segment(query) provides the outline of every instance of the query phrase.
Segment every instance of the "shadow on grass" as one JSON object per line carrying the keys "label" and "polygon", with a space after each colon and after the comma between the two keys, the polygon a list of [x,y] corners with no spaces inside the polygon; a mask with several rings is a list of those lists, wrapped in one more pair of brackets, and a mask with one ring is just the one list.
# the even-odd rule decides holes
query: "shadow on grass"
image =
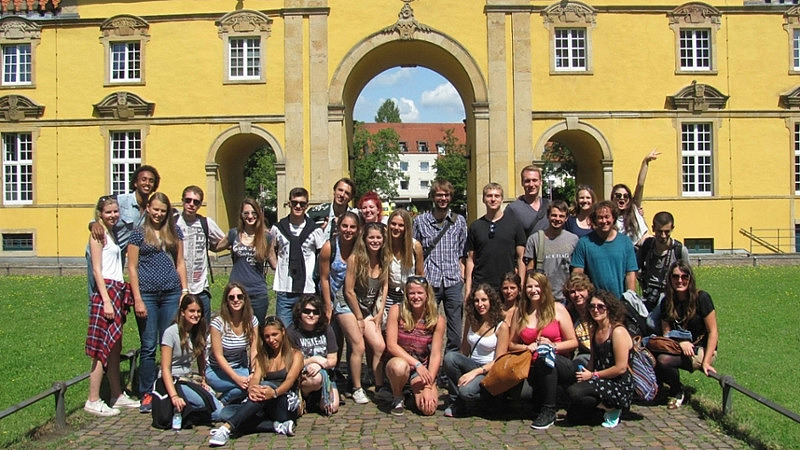
{"label": "shadow on grass", "polygon": [[690,386],[684,385],[684,391],[687,396],[688,404],[697,412],[701,419],[708,421],[713,421],[724,433],[744,442],[756,449],[763,450],[774,448],[755,436],[747,426],[734,419],[729,415],[724,415],[721,406],[721,399],[715,400],[696,394],[696,389]]}

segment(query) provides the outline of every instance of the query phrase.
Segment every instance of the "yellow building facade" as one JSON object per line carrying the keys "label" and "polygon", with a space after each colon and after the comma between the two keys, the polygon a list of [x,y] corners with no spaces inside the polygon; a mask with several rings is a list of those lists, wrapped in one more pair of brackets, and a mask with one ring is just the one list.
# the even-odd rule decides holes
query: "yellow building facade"
{"label": "yellow building facade", "polygon": [[800,10],[795,5],[755,0],[711,0],[704,2],[606,0],[566,1],[510,0],[180,0],[162,1],[52,0],[45,2],[3,2],[0,31],[3,62],[0,95],[3,177],[0,218],[3,246],[0,256],[72,257],[82,255],[95,200],[103,194],[126,191],[130,169],[139,163],[157,166],[162,178],[160,190],[177,202],[184,185],[197,184],[206,190],[206,212],[224,228],[234,224],[244,189],[242,173],[246,159],[255,150],[268,144],[276,154],[279,202],[293,186],[307,186],[314,203],[328,201],[334,181],[350,172],[353,107],[360,91],[378,73],[395,66],[422,66],[440,73],[452,83],[463,100],[469,152],[469,207],[471,220],[481,214],[480,189],[491,180],[503,184],[509,200],[520,193],[518,169],[540,159],[547,141],[560,141],[572,150],[578,164],[577,180],[606,198],[615,182],[634,185],[641,159],[654,147],[663,153],[650,167],[644,205],[647,221],[656,211],[669,210],[676,216],[677,234],[695,249],[750,249],[751,242],[742,229],[763,237],[782,232],[781,251],[794,251],[795,201],[800,185]]}

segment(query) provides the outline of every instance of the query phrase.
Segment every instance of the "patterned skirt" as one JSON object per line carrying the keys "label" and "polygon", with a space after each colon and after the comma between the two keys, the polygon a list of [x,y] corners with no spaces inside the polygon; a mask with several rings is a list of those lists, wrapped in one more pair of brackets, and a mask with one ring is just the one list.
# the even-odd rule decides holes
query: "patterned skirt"
{"label": "patterned skirt", "polygon": [[129,284],[125,282],[106,279],[104,280],[114,311],[114,318],[109,320],[104,317],[103,299],[97,291],[93,292],[90,298],[90,305],[89,322],[85,347],[85,352],[89,357],[99,359],[105,368],[107,364],[107,358],[111,350],[122,337],[123,327],[128,312],[133,304],[133,299]]}

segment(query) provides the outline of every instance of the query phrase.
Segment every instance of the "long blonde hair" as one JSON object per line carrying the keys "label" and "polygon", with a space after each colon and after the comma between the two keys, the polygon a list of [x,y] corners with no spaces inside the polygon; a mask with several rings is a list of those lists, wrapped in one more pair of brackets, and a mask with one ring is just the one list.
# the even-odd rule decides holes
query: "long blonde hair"
{"label": "long blonde hair", "polygon": [[416,324],[413,317],[411,306],[408,299],[408,288],[410,284],[415,284],[421,286],[425,289],[427,299],[423,316],[425,328],[429,330],[435,328],[438,322],[438,313],[433,290],[425,277],[415,276],[410,276],[405,283],[405,292],[403,301],[400,305],[400,318],[403,328],[407,333],[414,329]]}
{"label": "long blonde hair", "polygon": [[520,331],[525,328],[530,317],[535,314],[537,315],[537,330],[541,330],[555,319],[555,301],[547,276],[543,273],[532,270],[527,270],[524,284],[525,288],[532,280],[537,282],[541,291],[540,296],[540,300],[535,304],[528,296],[527,289],[523,289],[519,297],[518,320],[517,327]]}
{"label": "long blonde hair", "polygon": [[388,275],[388,265],[386,261],[387,255],[387,242],[386,229],[385,225],[379,222],[374,222],[366,224],[357,239],[355,243],[353,251],[355,266],[355,275],[356,273],[355,285],[363,288],[368,286],[370,275],[370,261],[366,242],[369,231],[374,229],[379,231],[383,238],[383,244],[378,253],[377,258],[381,269],[380,278],[383,279]]}
{"label": "long blonde hair", "polygon": [[[401,263],[402,273],[409,271],[414,267],[414,254],[412,234],[412,221],[409,212],[404,209],[395,209],[390,215],[388,221],[389,227],[391,227],[391,222],[394,217],[398,216],[402,218],[404,225],[404,233],[402,237],[398,239],[400,242],[400,247],[402,251]],[[388,233],[388,242],[389,254],[393,256],[395,240],[392,236],[391,229]]]}
{"label": "long blonde hair", "polygon": [[176,257],[179,238],[178,239],[177,228],[172,217],[172,209],[170,200],[164,193],[158,192],[154,192],[149,198],[147,202],[147,207],[151,206],[153,201],[158,201],[167,206],[163,223],[160,228],[160,239],[155,232],[156,228],[149,213],[147,214],[143,224],[144,238],[144,242],[156,248],[168,251],[172,255],[173,259]]}

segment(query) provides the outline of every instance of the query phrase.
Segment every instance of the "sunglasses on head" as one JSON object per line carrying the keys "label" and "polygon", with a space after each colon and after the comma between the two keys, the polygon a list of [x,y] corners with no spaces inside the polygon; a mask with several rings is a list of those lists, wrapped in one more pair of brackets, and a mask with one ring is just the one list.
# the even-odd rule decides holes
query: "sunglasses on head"
{"label": "sunglasses on head", "polygon": [[105,202],[109,200],[115,200],[117,199],[117,195],[116,194],[112,194],[110,195],[105,195],[100,197],[98,201],[99,202]]}
{"label": "sunglasses on head", "polygon": [[428,285],[428,281],[425,277],[421,276],[409,276],[406,281],[406,283],[413,283],[422,285],[426,286]]}
{"label": "sunglasses on head", "polygon": [[200,206],[202,202],[201,200],[197,199],[188,198],[184,198],[183,201],[186,204],[191,204],[195,206]]}
{"label": "sunglasses on head", "polygon": [[229,301],[238,300],[243,300],[244,298],[244,294],[240,294],[230,294],[227,296],[227,300]]}

